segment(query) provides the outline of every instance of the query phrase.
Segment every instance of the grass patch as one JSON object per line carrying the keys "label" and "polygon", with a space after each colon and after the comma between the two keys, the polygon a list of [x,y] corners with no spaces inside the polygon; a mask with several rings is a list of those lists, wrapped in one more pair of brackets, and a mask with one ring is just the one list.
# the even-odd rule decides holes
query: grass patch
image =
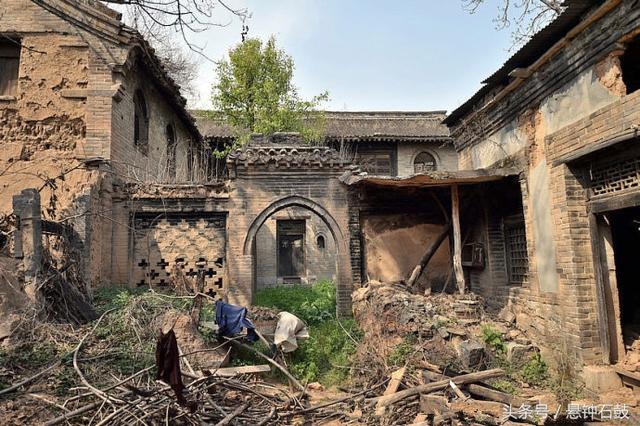
{"label": "grass patch", "polygon": [[256,305],[268,307],[292,313],[304,321],[309,325],[319,324],[330,319],[335,318],[336,308],[336,285],[329,281],[323,280],[311,286],[276,287],[260,290],[256,293]]}
{"label": "grass patch", "polygon": [[393,350],[388,356],[387,363],[389,366],[400,367],[404,366],[407,362],[409,358],[415,351],[415,347],[416,339],[414,335],[409,335],[404,338],[403,342],[396,346]]}
{"label": "grass patch", "polygon": [[351,358],[355,353],[357,344],[353,341],[359,341],[361,333],[353,319],[340,320],[336,319],[336,287],[332,282],[322,281],[310,286],[276,287],[258,291],[256,295],[256,305],[264,306],[292,313],[300,318],[308,324],[310,338],[298,341],[299,346],[297,350],[287,355],[290,372],[301,381],[311,382],[318,381],[325,385],[334,385],[346,382],[350,376]]}

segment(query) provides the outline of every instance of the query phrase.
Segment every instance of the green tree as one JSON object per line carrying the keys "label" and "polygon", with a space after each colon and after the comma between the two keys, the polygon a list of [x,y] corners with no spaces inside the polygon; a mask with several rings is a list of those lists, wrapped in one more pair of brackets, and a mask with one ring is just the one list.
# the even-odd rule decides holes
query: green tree
{"label": "green tree", "polygon": [[216,68],[217,82],[213,87],[212,100],[216,117],[224,121],[238,131],[238,143],[243,144],[251,133],[260,133],[268,135],[278,132],[300,132],[307,143],[318,141],[322,138],[323,119],[322,114],[318,109],[319,105],[328,99],[327,91],[308,100],[302,100],[292,81],[294,66],[293,59],[282,50],[277,48],[275,38],[271,37],[266,43],[256,38],[248,39],[230,50],[228,58],[218,63]]}

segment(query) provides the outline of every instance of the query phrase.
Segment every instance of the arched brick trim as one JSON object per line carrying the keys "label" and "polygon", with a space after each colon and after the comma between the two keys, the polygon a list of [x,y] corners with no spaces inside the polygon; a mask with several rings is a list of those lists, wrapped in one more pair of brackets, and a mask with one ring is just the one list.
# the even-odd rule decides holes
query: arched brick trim
{"label": "arched brick trim", "polygon": [[437,170],[441,170],[442,166],[442,159],[441,159],[439,154],[434,149],[420,147],[415,149],[411,157],[411,166],[412,168],[418,155],[422,153],[423,152],[430,154],[435,159]]}
{"label": "arched brick trim", "polygon": [[318,215],[325,223],[329,229],[335,242],[338,253],[338,262],[340,262],[340,254],[344,254],[347,250],[345,237],[337,222],[329,212],[323,207],[317,203],[309,199],[298,196],[287,196],[272,203],[259,214],[253,221],[249,227],[244,241],[243,254],[248,255],[252,254],[252,250],[253,242],[258,231],[265,221],[271,216],[281,210],[290,207],[300,207],[308,209]]}

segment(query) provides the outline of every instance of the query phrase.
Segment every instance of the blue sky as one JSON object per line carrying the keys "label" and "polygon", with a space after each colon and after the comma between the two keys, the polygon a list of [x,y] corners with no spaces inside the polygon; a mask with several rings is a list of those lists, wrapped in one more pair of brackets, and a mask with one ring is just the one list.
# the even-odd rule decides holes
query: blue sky
{"label": "blue sky", "polygon": [[[228,4],[235,7],[247,7],[252,14],[249,24],[249,36],[266,38],[274,33],[280,47],[293,57],[296,67],[294,80],[303,96],[310,97],[328,89],[331,99],[324,107],[333,110],[450,110],[456,108],[478,89],[481,81],[501,65],[510,55],[511,38],[508,30],[496,31],[493,20],[497,14],[498,0],[489,0],[473,15],[463,9],[462,0],[261,0],[228,0]],[[206,55],[215,60],[222,58],[227,50],[240,40],[240,22],[220,12],[217,21],[231,24],[223,28],[213,28],[192,38],[205,48]],[[214,81],[213,64],[201,59],[197,84],[201,97],[193,106],[208,108],[211,86]]]}

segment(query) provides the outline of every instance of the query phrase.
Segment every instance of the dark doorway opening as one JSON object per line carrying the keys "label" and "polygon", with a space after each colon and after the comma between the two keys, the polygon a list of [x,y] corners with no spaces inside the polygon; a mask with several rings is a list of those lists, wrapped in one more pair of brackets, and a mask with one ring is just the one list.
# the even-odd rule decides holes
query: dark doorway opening
{"label": "dark doorway opening", "polygon": [[283,283],[301,283],[301,277],[305,275],[305,220],[278,220],[277,225],[277,231],[278,257],[277,261],[278,267],[278,277],[283,279]]}
{"label": "dark doorway opening", "polygon": [[626,351],[640,351],[640,308],[639,310],[640,300],[640,207],[632,207],[607,213],[611,228],[615,266],[615,275],[618,292],[618,300],[620,308],[620,323],[624,345]]}

